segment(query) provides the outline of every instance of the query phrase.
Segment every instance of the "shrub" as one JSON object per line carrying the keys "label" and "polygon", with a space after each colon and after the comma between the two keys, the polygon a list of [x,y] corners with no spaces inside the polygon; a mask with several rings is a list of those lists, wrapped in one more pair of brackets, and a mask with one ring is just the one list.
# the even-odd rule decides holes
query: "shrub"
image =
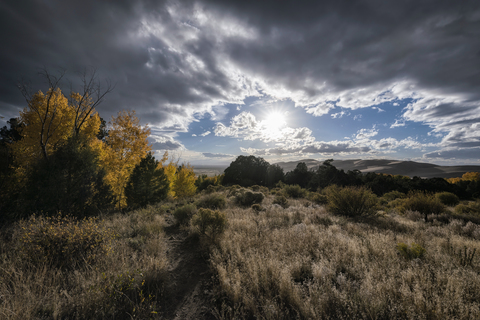
{"label": "shrub", "polygon": [[388,201],[393,201],[393,200],[406,198],[406,194],[398,191],[390,191],[392,192],[385,193],[382,197]]}
{"label": "shrub", "polygon": [[307,196],[308,200],[320,205],[325,205],[328,203],[328,199],[327,196],[316,192],[312,192]]}
{"label": "shrub", "polygon": [[287,198],[282,194],[281,193],[277,193],[275,196],[273,203],[273,204],[277,204],[283,207],[283,208],[287,208],[289,206]]}
{"label": "shrub", "polygon": [[376,213],[378,198],[368,189],[364,187],[345,187],[343,188],[333,185],[325,189],[328,200],[328,205],[329,211],[333,213],[350,217],[354,217],[372,215]]}
{"label": "shrub", "polygon": [[303,198],[306,196],[307,192],[306,190],[302,188],[298,185],[287,185],[283,188],[287,196],[293,198]]}
{"label": "shrub", "polygon": [[476,215],[479,214],[480,214],[480,201],[475,201],[477,202],[470,202],[467,204],[458,204],[455,208],[454,210],[456,214]]}
{"label": "shrub", "polygon": [[404,199],[400,209],[403,214],[406,210],[417,211],[424,215],[425,221],[428,221],[428,214],[440,214],[444,212],[445,206],[433,195],[429,194],[419,191],[415,192],[411,192],[408,194],[408,198]]}
{"label": "shrub", "polygon": [[400,255],[401,255],[407,259],[411,260],[412,259],[419,259],[423,258],[426,252],[426,251],[421,245],[414,243],[412,243],[410,247],[407,244],[403,243],[398,243],[396,247],[396,248]]}
{"label": "shrub", "polygon": [[244,189],[243,192],[239,192],[235,197],[235,199],[236,203],[242,206],[250,206],[254,204],[259,204],[263,201],[264,197],[263,193],[257,192],[253,192],[249,190]]}
{"label": "shrub", "polygon": [[54,217],[38,217],[32,216],[29,220],[20,222],[19,250],[26,258],[31,260],[35,263],[47,263],[56,267],[71,268],[83,263],[93,264],[97,259],[109,253],[111,249],[111,243],[115,236],[114,232],[99,225],[96,218],[86,218],[80,221],[73,217],[59,215]]}
{"label": "shrub", "polygon": [[227,221],[226,214],[217,210],[215,211],[208,209],[201,208],[192,218],[192,225],[196,227],[201,234],[206,235],[213,239],[220,235],[225,230]]}
{"label": "shrub", "polygon": [[178,224],[183,225],[187,225],[190,220],[196,212],[197,210],[196,206],[192,204],[188,204],[178,208],[174,211],[173,215],[177,221]]}
{"label": "shrub", "polygon": [[435,197],[443,204],[449,206],[456,206],[460,201],[457,195],[454,194],[450,192],[443,192],[435,194]]}
{"label": "shrub", "polygon": [[217,193],[213,193],[204,196],[197,201],[196,205],[201,208],[205,208],[214,210],[218,209],[222,209],[226,207],[226,199],[224,195]]}
{"label": "shrub", "polygon": [[253,204],[251,207],[251,209],[255,211],[256,212],[266,211],[265,210],[260,204]]}

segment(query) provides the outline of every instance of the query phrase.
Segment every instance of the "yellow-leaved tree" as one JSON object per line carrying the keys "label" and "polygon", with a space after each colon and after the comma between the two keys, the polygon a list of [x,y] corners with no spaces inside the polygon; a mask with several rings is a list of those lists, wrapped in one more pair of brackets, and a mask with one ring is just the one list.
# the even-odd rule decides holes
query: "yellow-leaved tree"
{"label": "yellow-leaved tree", "polygon": [[196,178],[193,171],[193,167],[185,163],[178,167],[179,160],[172,156],[170,158],[168,151],[166,151],[163,156],[158,166],[163,168],[169,182],[169,196],[176,198],[180,198],[192,196],[196,193],[196,189],[195,182]]}
{"label": "yellow-leaved tree", "polygon": [[[96,141],[95,137],[99,130],[101,121],[99,115],[92,108],[89,113],[77,127],[75,126],[76,110],[70,104],[59,88],[54,89],[49,89],[46,94],[40,91],[36,93],[27,101],[28,105],[20,114],[20,122],[22,126],[21,133],[22,138],[11,145],[12,152],[18,172],[22,176],[28,168],[42,158],[46,160],[73,135],[80,135],[87,141]],[[73,92],[72,95],[79,95]]]}
{"label": "yellow-leaved tree", "polygon": [[118,209],[126,207],[126,199],[124,193],[125,187],[132,172],[136,165],[140,163],[141,159],[145,157],[151,148],[147,139],[150,133],[148,126],[141,127],[139,120],[135,115],[135,111],[120,111],[116,117],[112,117],[108,135],[105,140],[106,144],[105,149],[101,156],[102,160],[102,165],[107,173],[105,179],[112,189],[115,198],[115,202]]}
{"label": "yellow-leaved tree", "polygon": [[196,179],[193,167],[188,164],[182,164],[178,169],[176,174],[176,178],[173,184],[173,190],[176,198],[190,197],[194,195],[196,192],[197,187],[195,185],[195,181]]}

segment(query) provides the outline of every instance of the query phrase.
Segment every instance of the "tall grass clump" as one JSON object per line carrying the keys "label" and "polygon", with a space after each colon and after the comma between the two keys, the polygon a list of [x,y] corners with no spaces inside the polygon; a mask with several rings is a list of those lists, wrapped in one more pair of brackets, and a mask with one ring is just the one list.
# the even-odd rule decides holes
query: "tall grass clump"
{"label": "tall grass clump", "polygon": [[447,206],[456,206],[460,201],[458,196],[450,192],[442,192],[440,193],[436,193],[435,196],[441,203]]}
{"label": "tall grass clump", "polygon": [[368,189],[364,187],[341,187],[333,185],[325,189],[328,201],[328,207],[329,211],[335,214],[351,217],[367,216],[375,214],[377,210],[378,199],[376,195]]}
{"label": "tall grass clump", "polygon": [[25,259],[29,259],[34,263],[42,264],[46,263],[53,266],[65,268],[73,268],[79,264],[86,263],[92,264],[100,257],[108,254],[111,250],[111,245],[114,238],[115,234],[112,230],[99,226],[96,218],[86,218],[82,220],[78,220],[74,217],[57,215],[52,217],[33,216],[27,220],[22,221],[19,225],[20,229],[18,236],[19,250],[23,255]]}
{"label": "tall grass clump", "polygon": [[223,209],[226,207],[226,199],[224,195],[220,193],[211,193],[213,194],[208,194],[201,197],[196,203],[197,207],[201,208],[212,209],[212,210]]}

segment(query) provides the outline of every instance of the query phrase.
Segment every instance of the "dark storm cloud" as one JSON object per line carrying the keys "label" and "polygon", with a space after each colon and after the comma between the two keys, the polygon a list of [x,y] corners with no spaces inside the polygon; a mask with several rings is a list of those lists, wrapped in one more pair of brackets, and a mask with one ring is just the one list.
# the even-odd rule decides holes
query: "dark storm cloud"
{"label": "dark storm cloud", "polygon": [[100,79],[109,78],[117,85],[99,110],[106,118],[120,109],[134,108],[144,123],[158,124],[175,131],[186,131],[194,115],[210,111],[213,105],[241,102],[247,96],[263,93],[280,98],[289,98],[312,115],[321,116],[336,106],[355,109],[404,98],[413,98],[414,102],[404,115],[405,119],[427,123],[438,131],[448,132],[445,143],[449,143],[448,134],[466,137],[470,141],[480,136],[474,122],[467,131],[450,123],[478,119],[480,108],[480,7],[478,0],[456,1],[387,1],[383,0],[345,1],[199,1],[56,1],[27,0],[19,2],[0,2],[0,21],[2,49],[0,53],[0,114],[5,117],[15,116],[15,109],[26,105],[14,84],[22,75],[33,79],[32,88],[41,88],[34,74],[39,66],[61,66],[72,72],[67,75],[74,81],[75,72],[90,66],[98,67]]}

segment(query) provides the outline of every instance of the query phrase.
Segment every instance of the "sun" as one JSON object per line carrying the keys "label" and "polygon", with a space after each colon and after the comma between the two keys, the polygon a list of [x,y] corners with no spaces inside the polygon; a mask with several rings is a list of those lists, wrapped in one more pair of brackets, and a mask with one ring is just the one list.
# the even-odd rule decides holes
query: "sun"
{"label": "sun", "polygon": [[286,124],[286,119],[285,114],[277,111],[274,111],[267,114],[266,118],[263,122],[266,131],[270,133],[275,133],[280,131]]}

